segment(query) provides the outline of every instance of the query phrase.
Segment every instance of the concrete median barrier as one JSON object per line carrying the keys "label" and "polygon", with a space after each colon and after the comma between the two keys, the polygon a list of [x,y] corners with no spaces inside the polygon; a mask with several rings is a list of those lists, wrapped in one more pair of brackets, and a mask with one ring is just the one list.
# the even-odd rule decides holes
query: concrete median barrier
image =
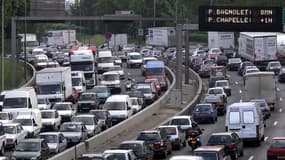
{"label": "concrete median barrier", "polygon": [[162,107],[164,107],[168,100],[170,96],[170,92],[173,88],[175,84],[176,81],[174,73],[167,67],[166,66],[167,77],[170,83],[168,90],[156,101],[152,104],[145,108],[145,109],[126,120],[99,134],[81,143],[54,156],[49,159],[52,160],[71,160],[75,159],[75,152],[77,156],[77,157],[85,153],[89,153],[93,151],[102,144],[111,139],[115,137],[119,134],[125,130],[130,126],[137,124],[138,122],[142,122],[146,119],[145,118],[154,114]]}

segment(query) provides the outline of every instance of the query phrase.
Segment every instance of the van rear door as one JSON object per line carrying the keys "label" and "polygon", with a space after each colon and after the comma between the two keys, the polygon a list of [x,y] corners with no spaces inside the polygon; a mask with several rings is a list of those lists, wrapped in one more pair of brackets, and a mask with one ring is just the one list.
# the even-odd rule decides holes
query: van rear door
{"label": "van rear door", "polygon": [[241,134],[240,131],[242,126],[241,123],[241,117],[240,108],[238,107],[232,107],[230,108],[229,109],[227,116],[226,114],[227,121],[226,119],[227,123],[228,131],[230,132],[234,132],[238,134],[241,138]]}
{"label": "van rear door", "polygon": [[241,137],[244,138],[256,138],[257,136],[257,126],[258,122],[256,120],[256,114],[254,109],[252,108],[253,109],[247,108],[249,109],[242,109],[241,112],[242,121],[241,124]]}

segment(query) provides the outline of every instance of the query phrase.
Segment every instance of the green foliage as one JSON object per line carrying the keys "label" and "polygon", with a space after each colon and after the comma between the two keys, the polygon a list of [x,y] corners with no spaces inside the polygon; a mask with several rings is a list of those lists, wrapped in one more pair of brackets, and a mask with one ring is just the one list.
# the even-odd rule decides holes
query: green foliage
{"label": "green foliage", "polygon": [[207,32],[194,32],[190,34],[190,40],[194,42],[204,43],[208,43],[208,37]]}

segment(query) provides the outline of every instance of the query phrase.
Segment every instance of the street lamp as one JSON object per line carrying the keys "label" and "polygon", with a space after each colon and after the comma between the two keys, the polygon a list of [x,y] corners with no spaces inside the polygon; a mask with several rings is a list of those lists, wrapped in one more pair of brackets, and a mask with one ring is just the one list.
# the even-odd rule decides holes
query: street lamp
{"label": "street lamp", "polygon": [[4,75],[4,70],[5,72],[4,67],[4,35],[5,37],[4,32],[4,6],[5,0],[2,0],[2,25],[1,29],[2,33],[2,48],[1,46],[2,52],[2,64],[1,68],[2,66],[1,75],[2,73],[1,79],[2,77],[1,82],[1,89],[4,90],[4,82],[5,82],[4,78],[5,80]]}
{"label": "street lamp", "polygon": [[156,0],[154,0],[153,3],[153,19],[154,17],[153,23],[153,27],[157,26],[156,25],[156,20],[155,22],[156,14]]}

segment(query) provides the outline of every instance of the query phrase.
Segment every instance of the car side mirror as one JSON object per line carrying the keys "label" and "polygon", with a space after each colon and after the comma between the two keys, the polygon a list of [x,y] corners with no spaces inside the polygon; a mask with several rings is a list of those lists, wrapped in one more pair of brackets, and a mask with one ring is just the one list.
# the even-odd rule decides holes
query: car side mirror
{"label": "car side mirror", "polygon": [[172,137],[169,135],[168,134],[166,138],[169,139]]}

